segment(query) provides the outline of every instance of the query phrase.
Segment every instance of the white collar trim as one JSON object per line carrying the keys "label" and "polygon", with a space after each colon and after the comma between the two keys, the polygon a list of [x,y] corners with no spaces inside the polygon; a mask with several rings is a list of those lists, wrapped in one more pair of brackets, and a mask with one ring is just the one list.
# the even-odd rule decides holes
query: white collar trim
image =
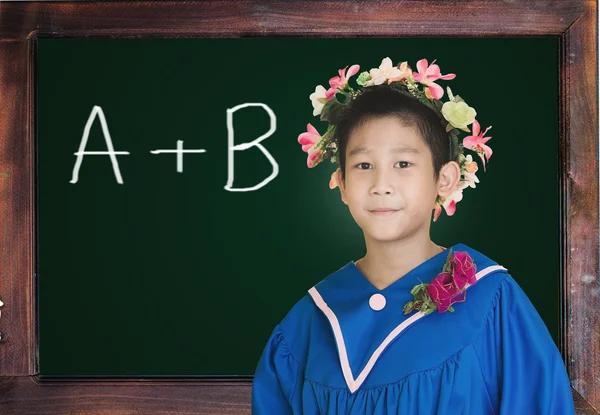
{"label": "white collar trim", "polygon": [[[333,330],[339,353],[340,362],[344,378],[351,393],[354,393],[362,384],[374,366],[381,354],[386,348],[402,331],[415,322],[425,316],[424,312],[419,311],[398,325],[383,341],[373,353],[364,368],[356,379],[354,379],[351,370],[344,340],[339,322],[335,314],[323,299],[314,286],[308,291],[316,304],[323,312],[328,319]],[[492,272],[500,270],[507,271],[503,266],[495,265],[486,268],[476,273],[477,280]],[[467,284],[468,289],[472,284]]]}

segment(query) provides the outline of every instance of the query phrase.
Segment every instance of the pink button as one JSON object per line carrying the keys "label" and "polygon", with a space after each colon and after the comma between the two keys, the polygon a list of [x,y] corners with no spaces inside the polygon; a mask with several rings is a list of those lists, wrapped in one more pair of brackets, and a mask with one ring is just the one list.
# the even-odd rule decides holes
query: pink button
{"label": "pink button", "polygon": [[376,311],[380,311],[381,310],[385,307],[386,303],[386,299],[385,298],[382,294],[376,293],[371,296],[369,300],[369,304],[372,309]]}

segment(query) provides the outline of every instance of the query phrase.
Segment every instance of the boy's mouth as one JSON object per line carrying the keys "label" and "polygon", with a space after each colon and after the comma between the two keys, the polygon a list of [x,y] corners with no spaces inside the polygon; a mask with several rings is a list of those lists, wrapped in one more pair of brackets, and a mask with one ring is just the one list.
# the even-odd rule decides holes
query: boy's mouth
{"label": "boy's mouth", "polygon": [[400,209],[384,208],[377,208],[379,209],[370,210],[370,212],[376,215],[390,215],[395,213]]}

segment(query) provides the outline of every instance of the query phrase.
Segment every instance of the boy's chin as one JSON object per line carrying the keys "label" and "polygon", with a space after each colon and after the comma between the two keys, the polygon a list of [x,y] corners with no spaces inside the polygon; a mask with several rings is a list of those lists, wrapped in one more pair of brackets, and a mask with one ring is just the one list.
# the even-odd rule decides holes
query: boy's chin
{"label": "boy's chin", "polygon": [[400,240],[405,237],[406,233],[403,229],[396,229],[392,230],[388,228],[386,229],[375,229],[371,228],[366,231],[363,228],[363,232],[366,240],[370,240],[376,242],[392,242]]}

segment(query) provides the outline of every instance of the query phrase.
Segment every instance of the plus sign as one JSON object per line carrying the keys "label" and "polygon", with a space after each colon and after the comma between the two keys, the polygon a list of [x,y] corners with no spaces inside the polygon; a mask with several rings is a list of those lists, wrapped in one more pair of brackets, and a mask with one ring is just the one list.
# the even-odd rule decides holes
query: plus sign
{"label": "plus sign", "polygon": [[153,154],[166,153],[177,153],[177,172],[182,173],[183,169],[183,153],[203,153],[207,151],[205,149],[191,150],[183,150],[183,141],[178,139],[177,144],[177,150],[155,150],[149,151]]}

